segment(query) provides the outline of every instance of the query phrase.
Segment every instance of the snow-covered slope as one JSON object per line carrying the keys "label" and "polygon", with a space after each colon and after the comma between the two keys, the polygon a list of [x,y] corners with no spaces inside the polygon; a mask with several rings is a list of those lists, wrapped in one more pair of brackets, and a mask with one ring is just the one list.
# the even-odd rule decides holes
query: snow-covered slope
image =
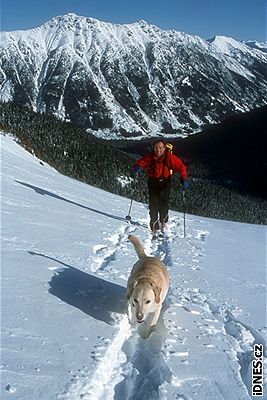
{"label": "snow-covered slope", "polygon": [[[2,284],[1,399],[47,400],[56,399],[116,400],[139,399],[249,400],[251,391],[251,366],[254,343],[263,344],[267,329],[265,297],[266,291],[266,227],[212,220],[186,215],[186,238],[183,237],[183,215],[171,211],[169,231],[163,240],[152,242],[147,228],[148,212],[146,205],[133,203],[131,225],[124,218],[128,212],[129,200],[105,192],[63,176],[22,149],[9,137],[1,136],[2,202],[1,206],[2,226]],[[128,233],[133,233],[141,239],[147,252],[158,256],[165,262],[170,274],[170,291],[156,331],[145,341],[129,326],[126,314],[126,281],[136,257],[133,247],[127,240]]]}
{"label": "snow-covered slope", "polygon": [[245,44],[251,47],[252,48],[263,51],[263,52],[267,52],[267,42],[250,41],[244,42],[247,43]]}
{"label": "snow-covered slope", "polygon": [[55,114],[91,130],[97,135],[107,138],[138,137],[163,133],[167,135],[185,135],[197,131],[205,124],[212,122],[219,122],[229,114],[246,111],[266,104],[267,76],[267,56],[264,52],[246,45],[231,38],[217,37],[210,41],[206,41],[198,37],[175,31],[165,31],[143,21],[126,25],[113,24],[71,14],[54,18],[37,29],[2,33],[0,51],[0,101],[15,100],[18,104],[27,105],[38,111]]}

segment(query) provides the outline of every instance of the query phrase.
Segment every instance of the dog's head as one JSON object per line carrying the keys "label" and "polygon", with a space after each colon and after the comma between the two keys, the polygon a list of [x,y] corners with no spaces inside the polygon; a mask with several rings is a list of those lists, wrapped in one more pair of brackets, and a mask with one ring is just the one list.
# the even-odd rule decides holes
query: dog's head
{"label": "dog's head", "polygon": [[142,323],[145,319],[147,314],[155,303],[160,303],[161,299],[160,296],[161,288],[150,282],[139,280],[141,281],[136,281],[131,285],[129,285],[128,290],[127,297],[131,306],[132,313],[134,314],[138,323]]}

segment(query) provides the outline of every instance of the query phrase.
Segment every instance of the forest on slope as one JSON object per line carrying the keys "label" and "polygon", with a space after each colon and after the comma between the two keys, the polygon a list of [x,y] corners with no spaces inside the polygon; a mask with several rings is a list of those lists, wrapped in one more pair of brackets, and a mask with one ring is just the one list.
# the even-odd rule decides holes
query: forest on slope
{"label": "forest on slope", "polygon": [[[226,126],[223,130],[224,134],[219,134],[220,126],[209,127],[206,131],[183,140],[172,140],[175,145],[174,153],[182,157],[188,167],[190,186],[186,193],[186,199],[185,206],[182,200],[182,191],[178,176],[173,177],[173,188],[170,201],[170,209],[207,217],[259,224],[266,224],[267,218],[267,202],[264,190],[266,171],[266,163],[263,153],[265,136],[248,131],[241,137],[233,137],[227,126],[227,122],[223,122]],[[22,146],[41,160],[49,164],[63,174],[103,189],[138,201],[147,202],[146,178],[144,173],[132,177],[131,167],[137,155],[127,154],[126,150],[140,155],[147,147],[147,143],[140,142],[122,150],[104,140],[100,140],[89,134],[79,127],[47,115],[33,112],[26,108],[21,108],[11,103],[0,103],[0,129],[5,133],[12,134]],[[266,119],[258,119],[259,131],[263,132]],[[253,150],[253,157],[249,158],[246,150],[251,135],[251,143],[247,151]],[[224,136],[230,140],[225,140],[225,148],[217,137]],[[123,218],[128,210],[122,210]],[[244,153],[243,165],[241,158]],[[246,120],[245,127],[249,125]]]}

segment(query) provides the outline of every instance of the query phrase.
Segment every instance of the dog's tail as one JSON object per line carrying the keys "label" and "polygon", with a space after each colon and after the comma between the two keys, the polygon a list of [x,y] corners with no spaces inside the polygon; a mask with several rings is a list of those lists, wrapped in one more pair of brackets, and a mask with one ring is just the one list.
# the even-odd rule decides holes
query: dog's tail
{"label": "dog's tail", "polygon": [[135,248],[135,250],[137,254],[139,259],[141,259],[147,256],[141,243],[139,239],[135,236],[131,234],[128,237],[129,240],[131,241]]}

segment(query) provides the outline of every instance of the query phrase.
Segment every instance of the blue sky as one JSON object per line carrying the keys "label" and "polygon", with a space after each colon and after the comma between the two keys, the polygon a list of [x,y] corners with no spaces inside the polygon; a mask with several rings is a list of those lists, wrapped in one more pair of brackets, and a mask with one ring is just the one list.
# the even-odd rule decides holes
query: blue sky
{"label": "blue sky", "polygon": [[47,0],[39,2],[38,0],[1,0],[1,31],[33,28],[38,26],[55,16],[71,12],[84,16],[97,18],[97,19],[114,23],[131,23],[142,19],[163,29],[173,29],[191,34],[195,34],[205,39],[218,35],[230,36],[240,40],[250,40],[266,41],[266,0],[133,0],[129,1],[125,0]]}

